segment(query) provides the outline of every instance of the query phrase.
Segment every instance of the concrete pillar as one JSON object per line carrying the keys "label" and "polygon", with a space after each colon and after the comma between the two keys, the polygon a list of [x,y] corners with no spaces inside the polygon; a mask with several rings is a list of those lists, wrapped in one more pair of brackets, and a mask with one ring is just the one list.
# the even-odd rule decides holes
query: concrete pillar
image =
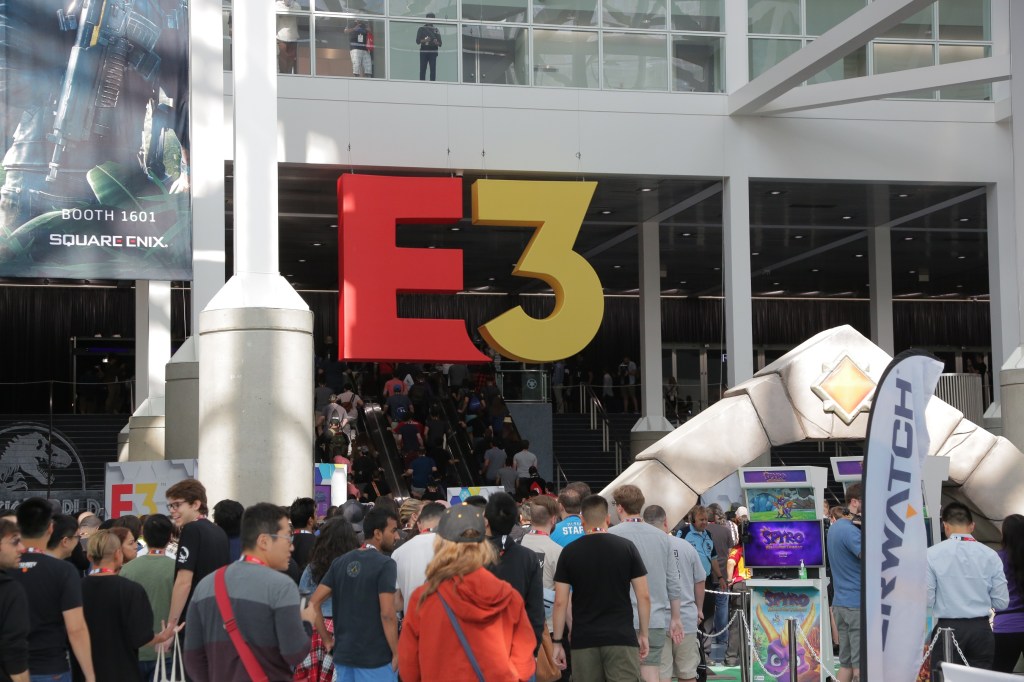
{"label": "concrete pillar", "polygon": [[733,93],[749,81],[748,64],[748,41],[744,38],[748,33],[748,2],[730,2],[726,1],[722,4],[724,12],[724,25],[723,29],[728,36],[735,36],[739,39],[725,40],[725,47],[726,53],[725,66],[726,92]]}
{"label": "concrete pillar", "polygon": [[886,225],[890,221],[889,210],[889,191],[887,186],[876,187],[874,193],[874,220],[876,227],[868,230],[869,255],[870,311],[871,340],[890,355],[895,357],[895,349],[893,319],[893,299],[891,241],[891,228]]}
{"label": "concrete pillar", "polygon": [[[984,422],[988,425],[1001,420],[1002,434],[1019,449],[1024,448],[1024,351],[1020,344],[1024,335],[1019,307],[1022,294],[1019,273],[1020,263],[1024,262],[1024,241],[1017,238],[1023,212],[1017,209],[1015,200],[1024,190],[1024,127],[1024,116],[1014,116],[1010,121],[1014,175],[1012,181],[988,187],[988,215],[989,267],[992,299],[990,305],[992,325],[993,367],[1000,366],[999,389],[996,393],[996,400],[986,412]],[[1024,7],[1018,2],[1011,2],[1009,8],[1009,33],[1011,66],[1010,105],[1024,112],[1024,89],[1019,81],[1024,75]]]}
{"label": "concrete pillar", "polygon": [[750,251],[749,177],[733,175],[724,181],[723,198],[723,230],[724,234],[723,267],[725,274],[725,316],[727,359],[727,381],[729,389],[753,376],[752,301]]}
{"label": "concrete pillar", "polygon": [[165,367],[170,358],[171,340],[171,291],[169,282],[141,281],[136,281],[136,406],[128,424],[128,452],[128,461],[163,460],[165,451]]}
{"label": "concrete pillar", "polygon": [[313,356],[312,312],[278,272],[277,83],[274,43],[275,16],[259,3],[242,2],[234,4],[234,111],[246,113],[235,117],[234,274],[199,315],[200,352],[199,383],[199,476],[207,488],[210,504],[229,497],[247,505],[263,500],[283,504],[312,493],[313,408],[311,360]]}
{"label": "concrete pillar", "polygon": [[[225,196],[224,162],[227,157],[224,136],[224,72],[215,68],[192,68],[190,82],[192,147],[190,154],[193,231],[193,279],[191,285],[191,317],[186,329],[187,340],[172,357],[166,368],[166,421],[165,454],[167,459],[194,459],[198,454],[199,394],[198,338],[199,316],[225,282],[225,245],[224,218]],[[192,64],[223,64],[222,3],[218,0],[193,0],[190,4],[190,49]]]}
{"label": "concrete pillar", "polygon": [[639,366],[640,378],[641,419],[631,428],[630,447],[631,453],[635,455],[674,429],[673,425],[664,417],[662,350],[661,284],[660,247],[660,222],[648,220],[641,224],[638,236],[639,268],[639,297],[641,348]]}

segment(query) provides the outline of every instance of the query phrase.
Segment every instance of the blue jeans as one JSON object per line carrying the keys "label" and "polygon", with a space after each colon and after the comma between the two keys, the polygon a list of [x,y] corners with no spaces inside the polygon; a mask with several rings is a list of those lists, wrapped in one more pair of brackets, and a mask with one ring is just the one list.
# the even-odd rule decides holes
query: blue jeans
{"label": "blue jeans", "polygon": [[725,660],[728,646],[729,634],[726,629],[729,619],[729,606],[730,594],[715,594],[714,632],[723,632],[712,640],[710,657],[713,662],[721,662]]}
{"label": "blue jeans", "polygon": [[29,674],[30,682],[72,682],[72,675],[70,671],[56,674]]}
{"label": "blue jeans", "polygon": [[398,682],[397,672],[393,670],[390,663],[378,668],[359,668],[338,664],[335,665],[337,678],[337,682]]}
{"label": "blue jeans", "polygon": [[[153,679],[159,659],[148,661],[139,661],[138,664],[139,669],[143,682],[149,682]],[[172,664],[172,656],[167,656],[164,660],[164,668],[169,674]]]}

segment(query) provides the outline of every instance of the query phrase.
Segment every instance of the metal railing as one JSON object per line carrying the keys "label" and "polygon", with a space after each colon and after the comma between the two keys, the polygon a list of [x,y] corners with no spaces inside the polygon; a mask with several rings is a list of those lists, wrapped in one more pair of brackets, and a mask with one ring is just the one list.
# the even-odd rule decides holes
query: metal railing
{"label": "metal railing", "polygon": [[401,455],[387,421],[379,405],[373,402],[366,402],[363,407],[364,425],[378,454],[377,463],[383,469],[386,481],[396,497],[408,497],[409,493],[403,474],[404,470]]}
{"label": "metal railing", "polygon": [[477,477],[474,473],[479,470],[472,444],[466,431],[459,422],[457,410],[451,398],[438,398],[433,402],[439,409],[446,423],[446,443],[448,452],[456,462],[456,469],[458,473],[460,486],[468,487],[476,485]]}
{"label": "metal railing", "polygon": [[588,384],[581,384],[581,404],[585,393],[587,397],[587,408],[590,418],[590,429],[595,430],[600,429],[602,440],[602,452],[613,452],[615,463],[616,475],[622,474],[623,468],[623,446],[619,439],[612,440],[610,419],[603,404],[594,391],[592,386]]}

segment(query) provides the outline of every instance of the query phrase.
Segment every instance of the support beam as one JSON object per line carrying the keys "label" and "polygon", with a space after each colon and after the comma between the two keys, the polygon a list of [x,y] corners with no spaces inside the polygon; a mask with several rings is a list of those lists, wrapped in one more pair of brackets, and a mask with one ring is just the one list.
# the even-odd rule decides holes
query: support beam
{"label": "support beam", "polygon": [[171,356],[171,291],[170,282],[136,281],[136,328],[135,332],[136,354],[135,376],[136,380],[135,405],[127,426],[126,453],[118,453],[129,461],[162,460],[165,456],[165,368]]}
{"label": "support beam", "polygon": [[725,274],[725,318],[728,386],[733,387],[753,376],[752,302],[750,256],[749,177],[733,175],[725,180],[723,198],[723,270]]}
{"label": "support beam", "polygon": [[874,190],[874,214],[876,218],[882,220],[883,224],[873,229],[868,229],[869,254],[870,310],[871,340],[891,356],[895,356],[895,349],[893,315],[893,290],[891,236],[891,227],[887,225],[889,212],[889,194],[887,186],[876,186]]}
{"label": "support beam", "polygon": [[920,10],[933,4],[934,0],[875,0],[861,10],[741,88],[729,96],[729,114],[734,115],[743,115],[757,113],[761,108],[891,28],[897,25]]}
{"label": "support beam", "polygon": [[892,97],[899,97],[913,93],[960,85],[981,84],[1009,80],[1010,55],[998,55],[992,57],[848,79],[794,88],[758,110],[757,114],[780,114]]}
{"label": "support beam", "polygon": [[662,348],[661,283],[660,268],[660,222],[646,221],[640,226],[639,245],[639,283],[640,339],[641,343],[639,369],[640,396],[642,415],[632,431],[668,433],[675,427],[664,417]]}

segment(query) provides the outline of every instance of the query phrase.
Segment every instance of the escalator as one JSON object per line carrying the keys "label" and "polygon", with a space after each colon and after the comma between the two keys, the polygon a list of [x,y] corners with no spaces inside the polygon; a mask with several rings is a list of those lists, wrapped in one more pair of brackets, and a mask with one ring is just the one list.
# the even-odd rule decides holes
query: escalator
{"label": "escalator", "polygon": [[465,429],[460,425],[457,410],[451,398],[435,399],[434,403],[446,424],[447,442],[447,449],[451,459],[456,460],[454,467],[454,472],[457,478],[457,485],[461,487],[468,487],[480,485],[479,478],[476,474],[479,470],[471,440]]}
{"label": "escalator", "polygon": [[377,403],[366,402],[363,408],[364,426],[378,455],[378,463],[384,473],[384,479],[392,491],[395,497],[409,497],[408,484],[402,475],[404,471],[402,459],[396,442],[390,430],[390,424]]}

